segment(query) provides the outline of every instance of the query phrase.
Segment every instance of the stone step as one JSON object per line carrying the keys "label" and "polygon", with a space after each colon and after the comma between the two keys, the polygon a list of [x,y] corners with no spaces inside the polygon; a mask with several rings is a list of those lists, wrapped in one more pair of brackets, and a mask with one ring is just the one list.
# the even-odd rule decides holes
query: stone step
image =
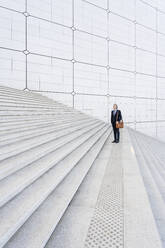
{"label": "stone step", "polygon": [[8,94],[0,93],[1,99],[0,97],[0,102],[2,106],[8,105],[11,106],[16,106],[20,105],[21,106],[23,105],[28,106],[26,105],[33,106],[45,106],[50,108],[51,107],[55,109],[58,107],[60,108],[64,107],[67,108],[66,106],[62,106],[62,104],[57,103],[59,102],[53,103],[53,102],[51,103],[47,101],[43,101],[35,100],[34,98],[28,99],[24,97],[20,98],[15,95],[16,96],[12,96]]}
{"label": "stone step", "polygon": [[77,110],[73,110],[73,108],[71,107],[69,107],[61,103],[53,101],[49,99],[45,101],[41,100],[39,100],[33,97],[29,99],[29,98],[21,96],[15,95],[9,93],[9,94],[0,93],[0,102],[3,107],[6,106],[14,106],[18,107],[20,104],[20,108],[22,106],[27,107],[27,106],[36,108],[37,107],[43,107],[51,109],[65,109],[76,112],[81,112]]}
{"label": "stone step", "polygon": [[164,167],[165,163],[165,143],[153,137],[151,137],[147,135],[144,134],[144,136],[142,133],[138,132],[139,137],[141,137],[147,145],[147,146],[150,150],[152,154],[154,154],[155,157],[159,160],[160,164]]}
{"label": "stone step", "polygon": [[52,100],[44,96],[43,96],[40,94],[35,93],[31,91],[25,91],[17,89],[4,86],[1,85],[0,88],[0,93],[4,93],[12,95],[13,93],[13,95],[17,95],[21,97],[23,97],[23,96],[28,98],[32,98],[34,100],[39,99],[44,101],[48,101],[48,99],[51,103]]}
{"label": "stone step", "polygon": [[47,111],[57,111],[55,110],[63,111],[65,110],[73,112],[73,109],[69,109],[62,107],[64,106],[59,106],[55,105],[55,106],[50,105],[50,104],[46,106],[41,104],[42,105],[38,104],[37,105],[31,104],[25,104],[22,100],[22,103],[14,104],[10,104],[6,102],[4,103],[1,102],[1,110],[9,110],[18,111],[23,110],[21,111],[26,111],[30,110],[35,111],[39,110],[40,111],[41,109]]}
{"label": "stone step", "polygon": [[[27,120],[23,122],[17,121],[19,122],[13,122],[8,125],[2,124],[0,124],[0,131],[1,135],[5,135],[11,133],[19,131],[19,130],[22,131],[35,128],[43,128],[43,127],[55,125],[61,123],[71,123],[73,120],[73,118],[65,118],[65,121],[64,118],[60,118],[58,119],[43,120],[29,121],[31,120],[27,121]],[[88,119],[89,121],[89,118],[85,117],[87,118],[80,116],[81,117],[77,116],[78,117],[74,119],[75,123],[78,122],[82,121],[82,122]]]}
{"label": "stone step", "polygon": [[[52,102],[52,104],[45,102],[46,103],[38,102],[31,102],[23,98],[24,99],[13,99],[11,96],[10,99],[8,95],[6,95],[6,98],[4,95],[0,94],[0,103],[2,107],[3,105],[3,108],[7,106],[10,107],[31,107],[38,108],[36,107],[41,108],[41,107],[45,108],[43,107],[50,109],[55,109],[55,110],[59,108],[59,109],[63,109],[64,108],[63,106],[58,104],[57,102],[57,104],[53,104]],[[65,108],[67,108],[66,106]]]}
{"label": "stone step", "polygon": [[[32,139],[26,139],[22,141],[18,141],[17,143],[13,143],[1,148],[1,153],[0,157],[1,165],[3,164],[3,160],[9,162],[9,158],[13,159],[13,157],[22,156],[27,150],[27,153],[31,152],[33,148],[33,150],[37,155],[41,154],[41,147],[43,153],[46,151],[51,151],[53,147],[57,147],[58,148],[61,144],[65,144],[65,138],[67,142],[68,142],[73,139],[71,137],[75,138],[76,137],[81,135],[85,132],[101,125],[101,124],[97,122],[95,123],[88,123],[83,125],[83,124],[76,127],[67,128],[62,130],[59,129],[59,132],[54,132],[49,134],[43,135],[41,135],[37,137],[36,136]],[[29,157],[31,157],[30,155],[29,153]]]}
{"label": "stone step", "polygon": [[47,115],[45,116],[49,115],[47,116],[51,115],[55,115],[60,114],[58,115],[64,114],[69,115],[70,113],[70,111],[68,110],[64,110],[62,111],[60,110],[56,112],[51,110],[44,111],[43,112],[41,108],[41,110],[37,110],[33,109],[35,110],[30,109],[24,110],[14,109],[12,110],[0,110],[0,116],[4,116],[13,115],[11,116],[20,115],[31,115],[29,116],[33,115],[31,116],[35,115],[33,116],[38,115]]}
{"label": "stone step", "polygon": [[[61,119],[65,116],[64,115],[56,113],[55,114],[51,116],[52,115],[40,115],[36,116],[24,115],[6,116],[2,116],[0,122],[1,125],[5,125],[6,122],[6,125],[12,125],[13,122],[15,122],[19,124],[19,123],[29,121],[27,122],[33,121],[31,122],[37,121],[54,120]],[[80,114],[78,114],[76,115],[72,113],[73,114],[67,115],[65,117],[66,119],[68,118],[70,119],[77,116],[77,118],[79,117],[86,118],[84,117],[88,118],[92,118],[86,115]]]}
{"label": "stone step", "polygon": [[[30,111],[32,115],[33,114],[36,113],[37,114],[42,112],[42,114],[47,114],[45,115],[52,114],[54,115],[56,113],[65,114],[67,112],[69,115],[70,111],[68,110],[57,108],[55,113],[55,110],[51,108],[50,109],[46,108],[48,109],[42,107],[38,108],[40,107],[35,108],[34,106],[34,108],[26,107],[13,107],[15,106],[11,107],[5,106],[6,107],[1,106],[0,115],[4,115],[5,111],[7,115],[8,113],[13,114],[18,111],[19,115],[21,113],[28,114]],[[71,112],[72,114],[72,111]]]}
{"label": "stone step", "polygon": [[[0,248],[10,245],[14,248],[17,248],[17,241],[21,247],[36,248],[46,244],[52,233],[65,212],[81,184],[85,179],[91,167],[95,169],[97,158],[105,147],[105,143],[111,133],[111,129],[109,125],[98,119],[82,113],[79,111],[41,95],[31,92],[26,92],[8,87],[0,86],[0,180]],[[50,213],[49,220],[38,240],[36,240],[38,232],[34,233],[38,228],[37,218],[42,224],[42,222],[48,213]],[[26,228],[27,237],[33,233],[36,238],[28,243],[28,239],[24,240],[24,244],[19,241],[20,232],[24,232]],[[105,161],[101,166],[105,168]],[[15,241],[16,234],[18,235]],[[11,244],[12,239],[14,243]]]}
{"label": "stone step", "polygon": [[45,104],[44,103],[48,104],[61,106],[66,107],[69,109],[71,108],[59,102],[55,102],[55,101],[51,99],[46,96],[44,96],[40,94],[30,91],[26,92],[26,91],[17,90],[13,88],[8,89],[5,87],[1,87],[0,85],[0,95],[8,98],[8,99],[12,98],[16,100],[17,99],[25,100],[35,102],[41,103]]}
{"label": "stone step", "polygon": [[[68,155],[68,151],[64,151],[63,149],[64,147],[61,148],[61,149],[55,152],[55,151],[50,155],[46,155],[39,160],[33,162],[29,165],[25,167],[22,168],[22,170],[18,170],[17,173],[14,173],[6,178],[0,181],[0,207],[6,203],[9,200],[16,194],[22,190],[22,189],[28,185],[34,180],[36,180],[36,178],[40,176],[53,166],[62,159],[63,159],[63,156],[67,156]],[[69,150],[71,153],[74,148],[75,150],[75,143],[72,142],[73,143],[73,147],[71,150],[71,142],[70,144]],[[85,137],[89,139],[89,135]],[[62,158],[61,154],[63,154]],[[65,150],[67,147],[66,145]],[[56,153],[56,158],[55,156]]]}
{"label": "stone step", "polygon": [[[10,246],[20,247],[23,245],[24,248],[30,247],[33,248],[40,248],[44,247],[53,231],[56,226],[63,215],[86,175],[92,166],[95,160],[99,154],[104,144],[110,133],[109,129],[90,149],[71,171],[45,201],[34,213],[21,228],[11,240],[7,246],[12,247]],[[32,235],[38,230],[39,226],[43,226],[43,228],[40,233],[40,235]],[[43,225],[43,223],[48,223],[47,225]],[[26,231],[26,237],[24,236]]]}
{"label": "stone step", "polygon": [[[83,181],[64,214],[60,220],[60,221],[54,230],[50,238],[44,248],[54,248],[52,247],[61,248],[84,248],[85,239],[86,239],[91,220],[94,214],[97,201],[104,176],[107,166],[111,166],[110,163],[111,151],[112,143],[111,145],[112,138],[111,134],[105,143],[100,153],[95,160],[85,179]],[[17,244],[19,248],[20,248],[19,243],[22,244],[22,240],[24,239],[24,234],[21,229],[19,236],[15,235],[7,245],[5,248],[10,248],[13,244]],[[35,238],[32,234],[31,239]],[[40,223],[37,219],[37,223]]]}
{"label": "stone step", "polygon": [[[110,127],[106,126],[100,130],[95,131],[89,139],[85,139],[81,146],[76,144],[77,149],[72,149],[73,153],[69,152],[69,156],[64,159],[55,166],[50,170],[42,176],[41,176],[33,183],[29,187],[25,188],[23,192],[15,197],[15,198],[2,207],[0,213],[0,219],[3,220],[3,224],[0,224],[0,247],[3,247],[4,245],[13,235],[25,222],[32,214],[44,201],[53,191],[64,179],[68,174],[77,164],[85,155],[91,149],[94,144],[96,144],[105,133],[107,130],[109,136],[108,128]],[[77,176],[82,173],[77,173],[76,172]],[[40,166],[43,166],[42,162]],[[75,180],[77,178],[74,176]],[[85,163],[84,166],[85,169]],[[17,211],[14,210],[17,209]]]}
{"label": "stone step", "polygon": [[[19,141],[32,137],[49,133],[55,132],[66,127],[73,126],[71,119],[67,122],[66,120],[66,123],[64,118],[61,120],[59,120],[54,123],[44,126],[39,125],[32,127],[34,126],[29,127],[16,129],[17,127],[18,126],[13,126],[13,129],[5,131],[0,131],[0,147],[6,145],[13,143],[14,143],[18,140]],[[79,125],[80,123],[84,124],[82,123],[90,122],[89,119],[81,120],[83,119],[74,119],[75,125]],[[73,117],[72,120],[73,122]],[[91,122],[93,121],[92,119]]]}
{"label": "stone step", "polygon": [[[14,131],[16,132],[20,130],[20,131],[24,129],[32,129],[37,127],[37,128],[55,125],[60,123],[64,123],[68,124],[73,122],[73,117],[71,118],[67,118],[67,116],[64,120],[64,118],[53,119],[39,120],[32,121],[34,120],[29,121],[27,120],[15,122],[12,122],[5,125],[6,124],[0,124],[0,132],[1,134],[5,134],[10,132],[13,133]],[[90,120],[90,118],[79,116],[76,117],[78,118],[74,118],[74,122],[77,123],[83,121],[81,122],[85,122],[85,120]]]}
{"label": "stone step", "polygon": [[15,95],[4,94],[0,93],[0,102],[3,107],[6,106],[13,106],[18,107],[20,104],[20,108],[21,106],[25,106],[34,107],[34,108],[38,106],[38,107],[42,107],[54,109],[60,108],[58,109],[66,109],[74,111],[72,107],[67,107],[66,105],[62,105],[62,104],[57,102],[53,102],[37,100],[34,97],[30,99],[28,98],[22,97]]}
{"label": "stone step", "polygon": [[[1,99],[7,99],[11,100],[10,99],[14,100],[19,101],[19,100],[24,101],[24,100],[30,103],[36,103],[55,105],[56,103],[56,102],[54,102],[50,99],[46,98],[42,98],[38,95],[40,94],[29,93],[31,92],[25,94],[24,96],[23,92],[24,93],[23,91],[20,93],[19,94],[12,91],[4,91],[0,89],[0,93]],[[57,105],[57,106],[61,106],[61,103],[57,102]]]}
{"label": "stone step", "polygon": [[64,136],[59,139],[50,141],[43,144],[35,144],[35,148],[30,145],[28,151],[26,146],[24,151],[16,151],[16,154],[12,156],[9,156],[1,162],[0,179],[2,179],[8,176],[14,172],[26,166],[39,159],[40,159],[46,155],[50,158],[51,155],[56,157],[57,158],[56,154],[57,152],[58,151],[62,157],[68,153],[67,149],[65,149],[65,147],[72,151],[72,147],[73,146],[69,145],[73,143],[74,150],[77,144],[79,145],[87,138],[94,134],[96,130],[101,130],[104,128],[105,124],[96,124],[95,126],[91,126],[83,129],[84,130],[79,130]]}
{"label": "stone step", "polygon": [[165,174],[165,167],[164,167],[162,162],[158,156],[156,157],[153,150],[150,147],[147,141],[146,142],[146,137],[141,136],[136,134],[136,137],[138,141],[142,146],[143,147],[143,151],[145,151],[146,155],[144,155],[150,171],[157,185],[162,196],[165,196],[165,180],[164,182]]}
{"label": "stone step", "polygon": [[158,175],[158,173],[154,174],[155,170],[154,167],[157,167],[157,163],[153,162],[149,157],[150,157],[152,153],[149,153],[146,149],[145,151],[146,147],[142,141],[142,139],[138,136],[138,132],[133,132],[135,131],[129,130],[130,133],[132,138],[133,144],[135,148],[135,151],[139,165],[139,166],[143,179],[146,189],[150,203],[153,214],[160,238],[162,242],[163,248],[165,244],[164,234],[165,232],[165,205],[164,196],[161,194],[160,189],[160,185],[156,182],[156,178]]}

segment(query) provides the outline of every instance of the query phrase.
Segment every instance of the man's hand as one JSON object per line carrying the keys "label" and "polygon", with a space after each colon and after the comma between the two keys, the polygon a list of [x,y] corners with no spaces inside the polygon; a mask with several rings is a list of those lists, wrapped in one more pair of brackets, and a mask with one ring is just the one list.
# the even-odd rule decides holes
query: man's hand
{"label": "man's hand", "polygon": [[116,124],[118,124],[118,121],[116,121]]}

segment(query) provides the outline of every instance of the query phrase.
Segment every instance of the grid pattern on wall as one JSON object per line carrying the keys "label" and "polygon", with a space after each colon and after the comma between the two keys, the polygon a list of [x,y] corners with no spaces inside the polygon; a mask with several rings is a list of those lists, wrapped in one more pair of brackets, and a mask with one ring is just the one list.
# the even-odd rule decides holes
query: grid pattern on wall
{"label": "grid pattern on wall", "polygon": [[122,111],[125,122],[132,127],[145,132],[151,135],[165,138],[165,14],[165,0],[51,0],[0,0],[0,84],[24,90],[32,90],[74,107],[106,121],[110,121],[110,113],[113,103],[117,103]]}

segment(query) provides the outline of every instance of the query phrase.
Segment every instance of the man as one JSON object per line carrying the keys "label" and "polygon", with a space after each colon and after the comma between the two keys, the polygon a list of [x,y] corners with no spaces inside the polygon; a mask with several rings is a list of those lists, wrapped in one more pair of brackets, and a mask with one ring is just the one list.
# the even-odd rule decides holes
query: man
{"label": "man", "polygon": [[121,122],[122,122],[122,117],[120,109],[119,111],[118,108],[117,104],[114,104],[113,106],[113,110],[111,112],[111,123],[113,128],[114,134],[114,141],[111,143],[119,143],[120,137],[120,135],[119,128],[116,128],[116,123]]}

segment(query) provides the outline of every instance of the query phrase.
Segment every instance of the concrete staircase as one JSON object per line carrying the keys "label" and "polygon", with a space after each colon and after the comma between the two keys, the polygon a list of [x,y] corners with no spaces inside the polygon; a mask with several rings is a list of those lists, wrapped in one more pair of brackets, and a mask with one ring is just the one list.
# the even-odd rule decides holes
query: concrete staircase
{"label": "concrete staircase", "polygon": [[[41,95],[0,86],[0,247],[25,248],[40,248],[45,247],[52,234],[55,230],[64,213],[66,214],[69,205],[77,193],[79,188],[82,184],[89,183],[89,172],[102,163],[101,156],[105,155],[104,168],[108,160],[109,151],[106,147],[107,142],[109,142],[111,131],[109,125],[97,119],[92,118],[82,113]],[[54,247],[50,242],[47,247]]]}
{"label": "concrete staircase", "polygon": [[157,228],[161,241],[163,248],[165,247],[165,143],[136,131],[129,129],[130,136],[133,143],[136,155],[140,170],[148,196],[150,204],[153,214]]}
{"label": "concrete staircase", "polygon": [[111,126],[103,122],[41,95],[0,86],[0,248],[95,248],[102,247],[137,248],[141,247],[150,248],[160,248],[165,246],[165,147],[164,143],[128,128],[121,129],[121,142],[117,144],[112,144]]}

